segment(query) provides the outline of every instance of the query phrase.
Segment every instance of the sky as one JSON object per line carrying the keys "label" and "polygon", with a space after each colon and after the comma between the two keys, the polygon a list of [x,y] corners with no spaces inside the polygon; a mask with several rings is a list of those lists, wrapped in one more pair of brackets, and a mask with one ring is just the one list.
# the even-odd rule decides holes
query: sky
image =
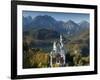
{"label": "sky", "polygon": [[50,12],[36,11],[23,11],[22,15],[26,17],[28,16],[32,16],[30,17],[34,18],[39,15],[47,15],[51,16],[56,19],[56,20],[61,21],[67,22],[68,20],[72,20],[77,23],[81,22],[82,21],[86,21],[90,22],[90,15],[85,13],[70,13],[56,12]]}

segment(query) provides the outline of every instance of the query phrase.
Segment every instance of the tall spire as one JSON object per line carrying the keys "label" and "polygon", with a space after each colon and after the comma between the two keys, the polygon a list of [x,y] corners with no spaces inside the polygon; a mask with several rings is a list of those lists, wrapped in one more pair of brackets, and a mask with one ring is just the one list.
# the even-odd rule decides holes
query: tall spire
{"label": "tall spire", "polygon": [[62,40],[63,42],[62,35],[60,35],[60,40],[61,46],[60,45],[61,50],[63,48],[63,44]]}
{"label": "tall spire", "polygon": [[54,40],[53,46],[53,50],[56,51],[56,42]]}
{"label": "tall spire", "polygon": [[60,35],[60,42],[62,42],[62,35]]}

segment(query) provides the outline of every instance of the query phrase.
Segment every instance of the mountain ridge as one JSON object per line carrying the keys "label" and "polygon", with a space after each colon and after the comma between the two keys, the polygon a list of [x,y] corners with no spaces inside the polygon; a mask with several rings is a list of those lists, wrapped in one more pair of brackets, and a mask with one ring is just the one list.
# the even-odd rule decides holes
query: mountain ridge
{"label": "mountain ridge", "polygon": [[[52,16],[44,15],[39,15],[37,16],[36,17],[32,19],[32,17],[28,16],[30,17],[24,17],[23,15],[23,30],[25,31],[36,28],[37,29],[43,29],[41,28],[49,29],[55,31],[59,32],[57,33],[62,33],[67,35],[71,35],[69,36],[76,34],[77,34],[82,30],[86,28],[86,29],[89,28],[89,23],[86,21],[81,21],[79,24],[74,22],[75,21],[69,20],[65,22],[63,21],[58,21],[54,18]],[[25,21],[29,20],[28,21],[28,22]],[[27,25],[24,25],[25,24]]]}

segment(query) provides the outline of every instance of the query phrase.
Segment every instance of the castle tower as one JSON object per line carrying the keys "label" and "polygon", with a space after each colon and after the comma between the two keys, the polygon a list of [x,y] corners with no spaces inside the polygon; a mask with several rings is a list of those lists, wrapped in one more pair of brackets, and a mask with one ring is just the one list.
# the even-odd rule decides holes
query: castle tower
{"label": "castle tower", "polygon": [[60,41],[62,44],[62,35],[60,35]]}
{"label": "castle tower", "polygon": [[63,46],[63,42],[62,35],[60,35],[60,43],[61,45],[60,47],[62,50]]}
{"label": "castle tower", "polygon": [[63,42],[62,35],[60,35],[60,45],[61,43],[60,48],[61,57],[63,57],[64,61],[63,65],[64,63],[65,65],[65,52]]}
{"label": "castle tower", "polygon": [[56,51],[57,49],[56,46],[56,42],[54,40],[53,47],[53,51],[57,52]]}

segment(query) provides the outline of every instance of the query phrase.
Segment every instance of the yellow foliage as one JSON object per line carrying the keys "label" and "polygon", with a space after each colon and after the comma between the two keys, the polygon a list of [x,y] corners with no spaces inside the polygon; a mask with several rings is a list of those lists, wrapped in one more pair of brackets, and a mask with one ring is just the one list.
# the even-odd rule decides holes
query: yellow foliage
{"label": "yellow foliage", "polygon": [[33,66],[40,67],[47,67],[49,61],[49,57],[48,54],[41,51],[38,51],[38,52],[34,54],[30,57],[30,61]]}

